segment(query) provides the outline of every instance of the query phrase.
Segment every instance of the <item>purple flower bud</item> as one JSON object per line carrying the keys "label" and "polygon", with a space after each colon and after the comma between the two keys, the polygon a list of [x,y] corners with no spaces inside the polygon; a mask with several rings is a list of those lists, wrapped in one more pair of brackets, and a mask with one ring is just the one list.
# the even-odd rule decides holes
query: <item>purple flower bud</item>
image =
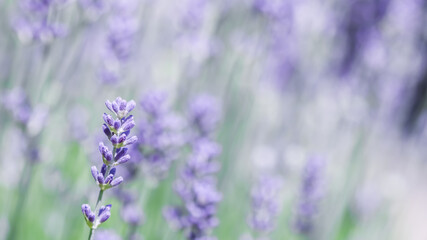
{"label": "purple flower bud", "polygon": [[126,111],[129,112],[130,112],[135,108],[136,104],[134,100],[130,100],[127,104],[126,107]]}
{"label": "purple flower bud", "polygon": [[114,125],[113,125],[116,130],[118,130],[119,129],[121,125],[120,120],[116,119],[114,122]]}
{"label": "purple flower bud", "polygon": [[116,172],[116,168],[112,168],[109,173],[109,174],[114,176]]}
{"label": "purple flower bud", "polygon": [[98,182],[99,184],[103,184],[104,182],[104,178],[102,174],[103,173],[99,173],[97,177]]}
{"label": "purple flower bud", "polygon": [[124,145],[130,145],[136,143],[138,139],[136,136],[132,136],[131,138],[127,139],[124,143]]}
{"label": "purple flower bud", "polygon": [[126,105],[127,107],[126,101],[122,100],[121,100],[119,104],[119,110],[122,111],[126,110]]}
{"label": "purple flower bud", "polygon": [[83,204],[82,207],[82,212],[86,217],[91,213],[91,209],[89,205],[87,204]]}
{"label": "purple flower bud", "polygon": [[104,155],[106,151],[106,147],[103,142],[100,142],[99,145],[99,152],[103,155]]}
{"label": "purple flower bud", "polygon": [[106,210],[106,206],[101,206],[99,210],[98,215],[99,216]]}
{"label": "purple flower bud", "polygon": [[101,170],[102,175],[105,175],[107,168],[106,164],[103,164]]}
{"label": "purple flower bud", "polygon": [[99,173],[96,167],[97,166],[92,166],[91,168],[91,172],[93,177],[95,181],[97,181],[97,177]]}
{"label": "purple flower bud", "polygon": [[129,161],[131,157],[130,156],[129,154],[128,154],[124,156],[119,159],[116,163],[117,165],[125,163]]}
{"label": "purple flower bud", "polygon": [[105,123],[104,123],[102,127],[103,129],[103,131],[108,138],[110,139],[112,135],[111,131]]}
{"label": "purple flower bud", "polygon": [[105,184],[109,184],[113,179],[114,176],[111,174],[110,174],[105,178],[104,182]]}
{"label": "purple flower bud", "polygon": [[113,145],[117,145],[119,141],[118,137],[116,136],[118,135],[113,135],[110,140],[111,141]]}
{"label": "purple flower bud", "polygon": [[105,103],[106,107],[112,112],[114,112],[114,111],[112,107],[112,104],[108,99]]}
{"label": "purple flower bud", "polygon": [[108,211],[105,211],[100,217],[100,222],[102,223],[108,220],[111,215],[112,214]]}
{"label": "purple flower bud", "polygon": [[117,103],[115,102],[117,101],[113,101],[112,103],[112,107],[114,112],[117,113],[119,112],[119,107]]}
{"label": "purple flower bud", "polygon": [[119,138],[118,139],[118,143],[123,143],[126,139],[126,134],[121,134]]}
{"label": "purple flower bud", "polygon": [[131,129],[135,126],[135,122],[132,120],[134,119],[130,120],[129,120],[124,123],[122,127],[123,132],[124,131],[127,131]]}
{"label": "purple flower bud", "polygon": [[106,156],[104,156],[107,162],[111,162],[111,161],[113,158],[112,152],[108,151],[105,155]]}
{"label": "purple flower bud", "polygon": [[113,126],[114,122],[113,118],[108,114],[104,113],[103,116],[103,118],[105,122],[108,126]]}
{"label": "purple flower bud", "polygon": [[123,178],[121,176],[113,180],[110,184],[113,188],[114,187],[118,185],[123,182]]}
{"label": "purple flower bud", "polygon": [[95,215],[92,211],[87,217],[90,222],[94,222],[95,218]]}
{"label": "purple flower bud", "polygon": [[122,148],[119,150],[118,151],[116,155],[115,158],[116,161],[122,157],[127,153],[128,149],[129,148]]}

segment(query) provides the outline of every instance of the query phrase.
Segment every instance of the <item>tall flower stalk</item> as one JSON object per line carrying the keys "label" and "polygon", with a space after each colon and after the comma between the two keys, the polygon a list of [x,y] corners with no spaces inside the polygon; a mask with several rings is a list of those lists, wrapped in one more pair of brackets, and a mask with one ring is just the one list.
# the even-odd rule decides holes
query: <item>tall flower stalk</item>
{"label": "tall flower stalk", "polygon": [[311,157],[306,164],[304,170],[302,178],[302,184],[300,192],[300,198],[298,203],[296,216],[295,221],[295,230],[303,236],[309,239],[313,232],[315,223],[315,218],[318,213],[319,207],[319,202],[321,198],[323,190],[322,185],[322,179],[324,164],[324,160],[319,157]]}
{"label": "tall flower stalk", "polygon": [[126,153],[129,149],[125,147],[128,146],[138,141],[136,136],[129,137],[130,131],[135,125],[133,116],[128,114],[135,108],[135,101],[132,100],[128,102],[119,97],[115,101],[111,102],[107,100],[105,104],[110,111],[115,114],[117,118],[115,119],[109,114],[104,113],[103,118],[105,122],[102,127],[105,134],[108,138],[112,145],[112,152],[105,146],[103,142],[99,142],[99,150],[101,154],[103,163],[100,171],[94,166],[91,167],[91,172],[94,179],[100,190],[98,196],[94,211],[93,212],[88,204],[82,204],[82,211],[86,222],[90,230],[88,240],[93,239],[94,233],[98,226],[107,220],[110,216],[111,205],[100,206],[105,191],[122,183],[124,178],[122,176],[115,178],[116,166],[126,163],[130,160],[130,155]]}
{"label": "tall flower stalk", "polygon": [[136,230],[142,223],[144,219],[143,209],[146,199],[147,193],[153,189],[167,176],[172,162],[176,160],[179,154],[179,150],[184,142],[181,132],[183,125],[183,119],[172,111],[167,103],[167,97],[166,93],[159,91],[152,91],[144,95],[140,103],[144,114],[141,121],[138,123],[139,129],[137,134],[138,138],[138,143],[131,148],[132,159],[126,166],[124,170],[126,171],[124,178],[128,181],[135,181],[141,173],[144,180],[143,192],[137,194],[131,191],[117,191],[119,199],[123,202],[123,207],[121,211],[121,217],[129,226],[127,235],[129,239],[133,239],[137,235]]}
{"label": "tall flower stalk", "polygon": [[248,217],[247,221],[252,230],[254,231],[256,236],[261,237],[258,239],[268,239],[268,235],[276,226],[276,219],[279,214],[280,207],[279,204],[280,200],[278,196],[280,192],[281,183],[279,178],[275,176],[267,175],[260,177],[256,184],[252,187],[251,194],[251,211]]}
{"label": "tall flower stalk", "polygon": [[34,167],[39,160],[39,154],[38,139],[45,125],[47,116],[47,110],[42,107],[32,107],[25,93],[22,89],[14,89],[3,94],[1,101],[6,110],[10,113],[14,120],[20,128],[23,133],[24,137],[21,142],[26,146],[25,151],[25,155],[28,161],[24,164],[24,168],[21,174],[18,187],[19,196],[13,212],[12,211],[10,222],[11,226],[6,239],[11,240],[16,239],[17,228],[21,219],[22,211],[23,211],[34,170]]}
{"label": "tall flower stalk", "polygon": [[217,188],[217,180],[215,174],[220,170],[220,164],[215,159],[221,151],[220,146],[212,140],[210,138],[219,118],[217,102],[211,97],[205,95],[194,100],[190,106],[190,121],[192,124],[194,132],[191,136],[190,144],[192,151],[174,184],[174,190],[183,202],[183,206],[168,207],[164,209],[164,215],[172,227],[183,231],[187,240],[212,240],[217,238],[211,236],[211,231],[220,223],[216,216],[217,206],[222,199],[222,195]]}

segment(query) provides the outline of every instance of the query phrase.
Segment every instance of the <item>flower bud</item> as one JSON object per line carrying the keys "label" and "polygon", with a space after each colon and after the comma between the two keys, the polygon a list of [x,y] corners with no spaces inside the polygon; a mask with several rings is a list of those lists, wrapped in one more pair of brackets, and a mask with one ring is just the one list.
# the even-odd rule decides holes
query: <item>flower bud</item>
{"label": "flower bud", "polygon": [[97,181],[97,177],[99,173],[96,167],[97,166],[92,166],[91,168],[91,172],[93,177],[95,181]]}
{"label": "flower bud", "polygon": [[113,180],[110,184],[113,188],[114,187],[118,185],[123,182],[123,178],[121,176]]}

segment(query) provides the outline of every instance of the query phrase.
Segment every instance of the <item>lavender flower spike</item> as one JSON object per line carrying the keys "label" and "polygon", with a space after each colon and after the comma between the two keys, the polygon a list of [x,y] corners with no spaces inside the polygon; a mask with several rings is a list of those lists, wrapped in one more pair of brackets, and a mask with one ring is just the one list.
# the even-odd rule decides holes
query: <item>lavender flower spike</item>
{"label": "lavender flower spike", "polygon": [[91,173],[95,182],[100,188],[97,202],[94,211],[90,209],[89,205],[85,204],[82,205],[82,211],[87,224],[90,228],[89,239],[93,239],[94,231],[98,226],[109,219],[111,215],[110,210],[112,205],[108,205],[98,208],[103,196],[104,191],[117,186],[123,182],[123,177],[120,176],[115,179],[116,170],[115,166],[128,162],[131,157],[127,154],[127,150],[124,146],[130,145],[138,141],[136,136],[129,137],[130,131],[135,125],[132,115],[128,115],[135,108],[135,102],[132,100],[128,102],[118,96],[114,102],[106,101],[106,105],[109,110],[114,113],[117,119],[113,119],[113,117],[105,113],[104,112],[103,118],[106,123],[102,125],[103,131],[112,145],[112,151],[101,141],[98,148],[101,156],[102,162],[101,170],[99,172],[96,166],[91,166]]}
{"label": "lavender flower spike", "polygon": [[322,195],[322,177],[324,165],[324,160],[319,157],[311,157],[306,164],[303,175],[300,196],[299,204],[297,208],[297,212],[295,222],[295,227],[296,231],[303,235],[309,235],[313,232],[315,217],[318,211],[318,207],[320,199]]}
{"label": "lavender flower spike", "polygon": [[266,236],[269,232],[275,228],[275,224],[276,218],[279,213],[279,198],[278,194],[280,191],[281,183],[279,178],[274,176],[262,176],[258,181],[256,185],[252,188],[251,195],[251,205],[252,207],[251,212],[248,218],[248,223],[251,228],[262,236]]}
{"label": "lavender flower spike", "polygon": [[217,109],[213,108],[214,99],[210,97],[197,98],[190,107],[190,120],[193,125],[195,135],[191,139],[192,152],[188,158],[182,171],[174,186],[175,192],[179,195],[183,202],[183,206],[169,207],[164,210],[164,216],[170,224],[174,227],[184,231],[187,240],[216,239],[210,235],[211,230],[219,224],[219,220],[216,216],[217,206],[222,198],[222,194],[217,190],[215,173],[220,169],[219,163],[214,160],[216,156],[220,154],[220,146],[209,138],[218,119]]}

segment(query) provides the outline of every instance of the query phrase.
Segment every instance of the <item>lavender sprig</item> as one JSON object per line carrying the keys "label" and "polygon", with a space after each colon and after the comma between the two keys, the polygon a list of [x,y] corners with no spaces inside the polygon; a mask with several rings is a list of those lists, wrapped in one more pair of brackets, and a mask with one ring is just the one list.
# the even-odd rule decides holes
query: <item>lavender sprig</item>
{"label": "lavender sprig", "polygon": [[52,42],[55,38],[63,37],[66,33],[65,28],[61,25],[52,21],[52,11],[59,5],[63,4],[64,0],[50,0],[46,1],[36,0],[20,0],[19,3],[21,16],[14,21],[13,26],[20,40],[24,42],[31,42],[35,41],[44,43],[48,43]]}
{"label": "lavender sprig", "polygon": [[113,9],[108,24],[108,32],[105,41],[104,55],[101,68],[99,74],[101,81],[105,83],[112,84],[117,83],[123,73],[122,69],[126,62],[128,62],[132,52],[132,47],[134,43],[135,36],[138,30],[138,22],[135,16],[135,11],[138,6],[138,1],[132,0],[122,0],[120,1],[116,1],[112,8]]}
{"label": "lavender sprig", "polygon": [[221,165],[215,159],[221,151],[220,146],[209,138],[214,129],[218,119],[218,112],[219,108],[212,97],[205,96],[200,97],[193,101],[190,110],[190,120],[193,125],[194,134],[191,138],[191,144],[192,152],[174,185],[174,189],[177,194],[183,201],[183,206],[166,207],[164,210],[164,216],[172,227],[182,230],[185,234],[188,240],[198,240],[207,239],[212,240],[217,238],[210,235],[211,230],[219,224],[218,218],[216,217],[217,207],[222,198],[222,194],[217,189],[217,183],[215,173],[219,171]]}
{"label": "lavender sprig", "polygon": [[14,120],[19,126],[23,132],[25,137],[23,140],[24,145],[27,145],[25,153],[28,161],[25,165],[20,177],[18,190],[20,196],[15,206],[14,212],[12,213],[10,222],[12,227],[9,231],[6,239],[11,240],[15,239],[15,235],[17,231],[17,227],[19,224],[23,207],[27,198],[28,190],[32,181],[32,178],[35,164],[39,161],[39,154],[38,137],[45,126],[48,112],[47,109],[40,106],[36,107],[31,106],[29,99],[22,89],[13,89],[3,94],[0,99],[2,104],[5,108],[10,113]]}
{"label": "lavender sprig", "polygon": [[318,209],[319,201],[322,195],[322,179],[324,164],[324,160],[319,157],[311,157],[306,164],[303,175],[300,195],[300,199],[298,204],[296,217],[295,222],[295,230],[299,233],[303,235],[308,236],[312,233],[314,227],[314,223],[315,217],[318,213]]}
{"label": "lavender sprig", "polygon": [[132,100],[128,102],[119,97],[115,101],[111,102],[107,100],[105,104],[110,111],[115,114],[117,118],[115,119],[109,114],[104,113],[103,118],[105,122],[102,129],[112,144],[112,152],[105,146],[103,142],[99,142],[99,150],[101,154],[103,163],[99,172],[95,165],[91,167],[91,173],[96,183],[100,189],[94,211],[91,211],[89,204],[82,204],[82,211],[86,222],[90,229],[89,239],[92,239],[94,231],[101,224],[107,220],[110,216],[111,205],[102,206],[98,209],[99,204],[102,200],[104,191],[113,187],[117,186],[123,182],[123,177],[119,177],[115,178],[116,168],[117,165],[123,164],[130,160],[130,155],[126,153],[129,150],[125,147],[138,141],[136,136],[129,137],[130,131],[135,125],[133,116],[128,114],[135,108],[135,101]]}
{"label": "lavender sprig", "polygon": [[259,235],[266,238],[268,233],[275,228],[276,218],[279,213],[279,197],[278,195],[280,191],[281,183],[279,178],[274,176],[262,176],[258,181],[256,185],[252,187],[251,194],[251,205],[252,207],[251,212],[248,218],[248,223],[251,228]]}
{"label": "lavender sprig", "polygon": [[140,124],[140,128],[138,136],[139,142],[135,147],[136,151],[135,154],[142,163],[142,169],[145,175],[153,179],[158,181],[166,177],[169,169],[172,162],[178,158],[178,150],[184,143],[184,139],[182,134],[183,126],[183,120],[169,109],[166,102],[166,94],[162,92],[150,92],[144,96],[141,102],[141,105],[145,114],[145,118]]}

